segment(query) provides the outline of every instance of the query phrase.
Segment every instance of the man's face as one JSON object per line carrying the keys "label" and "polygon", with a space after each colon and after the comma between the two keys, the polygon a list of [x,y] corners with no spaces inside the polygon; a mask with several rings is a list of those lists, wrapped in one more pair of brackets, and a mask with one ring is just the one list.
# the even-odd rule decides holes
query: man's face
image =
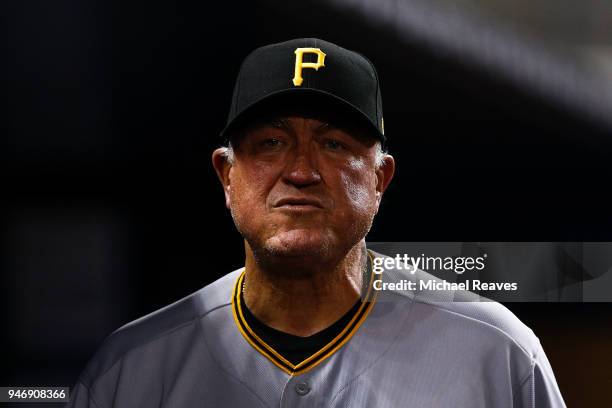
{"label": "man's face", "polygon": [[293,115],[273,118],[249,127],[234,145],[234,163],[220,163],[213,154],[213,161],[225,188],[227,205],[239,230],[254,251],[264,251],[268,254],[290,257],[319,256],[327,257],[345,253],[363,238],[369,230],[380,203],[381,196],[393,174],[393,159],[387,155],[382,167],[376,166],[377,148],[375,139],[331,124],[318,118]]}

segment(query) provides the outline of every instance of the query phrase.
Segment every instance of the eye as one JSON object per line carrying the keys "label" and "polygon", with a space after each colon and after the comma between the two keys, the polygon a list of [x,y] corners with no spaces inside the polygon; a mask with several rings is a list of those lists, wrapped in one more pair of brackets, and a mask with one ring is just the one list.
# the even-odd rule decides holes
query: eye
{"label": "eye", "polygon": [[335,139],[326,139],[324,142],[324,146],[329,149],[335,151],[340,150],[344,148],[344,146],[342,143]]}
{"label": "eye", "polygon": [[272,150],[277,149],[282,146],[283,142],[279,139],[277,138],[270,137],[263,139],[259,144],[261,148]]}

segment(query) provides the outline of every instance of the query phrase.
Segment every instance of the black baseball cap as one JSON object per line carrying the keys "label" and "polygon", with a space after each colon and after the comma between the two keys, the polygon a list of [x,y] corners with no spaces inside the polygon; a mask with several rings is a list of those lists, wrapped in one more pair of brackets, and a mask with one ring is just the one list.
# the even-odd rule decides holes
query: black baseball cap
{"label": "black baseball cap", "polygon": [[355,125],[361,126],[385,145],[384,127],[381,95],[377,72],[371,62],[361,54],[320,39],[312,38],[303,38],[264,46],[256,49],[247,56],[242,64],[235,84],[231,106],[226,126],[221,133],[221,137],[227,141],[235,127],[248,123],[264,111],[272,111],[288,106],[307,107],[332,111],[350,118]]}

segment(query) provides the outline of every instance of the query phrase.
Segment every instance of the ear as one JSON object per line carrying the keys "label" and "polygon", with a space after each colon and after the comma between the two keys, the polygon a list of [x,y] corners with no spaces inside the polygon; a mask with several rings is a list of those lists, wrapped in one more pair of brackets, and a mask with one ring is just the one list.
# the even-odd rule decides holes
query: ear
{"label": "ear", "polygon": [[229,173],[232,166],[228,159],[227,152],[228,149],[226,147],[222,147],[214,150],[212,156],[212,164],[224,190],[226,207],[229,209],[231,204],[230,193],[231,189]]}
{"label": "ear", "polygon": [[383,194],[389,185],[393,177],[395,170],[395,162],[393,156],[386,154],[384,156],[382,165],[376,170],[377,183],[376,188],[376,200],[377,212],[379,206],[382,199]]}

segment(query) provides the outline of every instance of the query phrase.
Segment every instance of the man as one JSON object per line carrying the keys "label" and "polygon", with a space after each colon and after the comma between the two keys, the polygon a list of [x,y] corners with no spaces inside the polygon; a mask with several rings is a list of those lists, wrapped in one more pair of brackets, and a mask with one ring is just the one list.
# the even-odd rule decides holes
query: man
{"label": "man", "polygon": [[401,268],[387,268],[382,274],[374,276],[375,258],[384,256],[366,249],[365,238],[394,172],[394,158],[384,152],[386,142],[378,77],[372,64],[361,55],[319,39],[300,39],[258,48],[243,63],[235,87],[228,123],[222,134],[229,144],[214,151],[212,161],[224,191],[226,204],[244,241],[246,265],[182,300],[119,329],[109,337],[83,373],[70,399],[73,407],[363,407],[564,407],[551,369],[537,338],[505,308],[493,302],[479,302],[470,293],[408,290],[374,290],[375,278],[387,283],[429,278],[425,272],[410,274]]}

